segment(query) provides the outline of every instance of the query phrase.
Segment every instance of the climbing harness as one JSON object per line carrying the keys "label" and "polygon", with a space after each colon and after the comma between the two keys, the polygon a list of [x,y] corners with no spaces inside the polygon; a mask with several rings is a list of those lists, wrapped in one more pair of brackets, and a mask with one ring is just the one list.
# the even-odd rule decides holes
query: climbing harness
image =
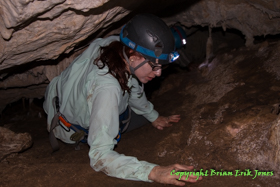
{"label": "climbing harness", "polygon": [[70,132],[70,129],[74,130],[76,132],[71,135],[70,140],[74,141],[76,142],[75,149],[75,150],[79,150],[80,148],[79,143],[81,142],[85,143],[87,138],[88,132],[89,131],[77,125],[74,125],[69,122],[64,115],[59,112],[59,100],[57,96],[53,99],[53,103],[56,108],[57,113],[55,115],[52,120],[50,130],[49,139],[54,152],[58,150],[59,150],[59,146],[56,137],[55,137],[53,132],[54,128],[60,125],[65,131]]}
{"label": "climbing harness", "polygon": [[[52,147],[54,152],[60,149],[59,148],[58,142],[53,132],[54,128],[55,128],[60,125],[65,131],[70,132],[70,128],[71,129],[76,132],[74,133],[70,136],[70,140],[75,141],[75,150],[80,150],[80,145],[79,147],[80,142],[85,143],[87,143],[88,131],[88,129],[86,129],[78,125],[70,123],[63,114],[59,112],[59,99],[56,95],[53,100],[53,103],[55,107],[57,112],[54,116],[52,120],[50,129],[49,138]],[[119,132],[116,138],[117,142],[119,142],[121,138],[121,134],[125,132],[128,128],[131,117],[131,108],[128,106],[126,110],[119,117]]]}

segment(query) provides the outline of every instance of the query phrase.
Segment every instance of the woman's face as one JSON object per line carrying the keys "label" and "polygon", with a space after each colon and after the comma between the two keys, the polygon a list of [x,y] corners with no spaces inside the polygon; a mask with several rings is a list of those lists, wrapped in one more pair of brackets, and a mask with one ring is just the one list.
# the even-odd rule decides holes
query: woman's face
{"label": "woman's face", "polygon": [[[157,76],[160,76],[162,70],[160,69],[156,71],[152,71],[152,69],[151,64],[150,66],[148,62],[146,63],[135,71],[135,75],[138,79],[139,81],[143,83],[148,83],[146,82],[150,81]],[[142,56],[132,56],[128,59],[130,59],[131,65],[134,68],[145,60],[146,59]],[[156,60],[156,63],[158,63],[158,60]]]}

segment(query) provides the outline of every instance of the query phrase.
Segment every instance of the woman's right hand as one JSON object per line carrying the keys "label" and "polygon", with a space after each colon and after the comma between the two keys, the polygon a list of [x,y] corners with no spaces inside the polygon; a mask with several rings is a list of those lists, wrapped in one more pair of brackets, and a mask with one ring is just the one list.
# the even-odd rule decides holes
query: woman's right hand
{"label": "woman's right hand", "polygon": [[[181,176],[179,175],[175,175],[176,172],[181,172],[193,170],[193,166],[189,166],[177,164],[173,164],[175,165],[165,166],[155,166],[151,171],[148,177],[149,179],[159,183],[167,184],[171,184],[179,186],[184,186],[185,184],[185,182],[190,182],[194,183],[198,181],[198,180],[202,180],[202,177],[200,176],[198,177],[193,175],[189,175],[188,178],[186,175]],[[186,176],[187,177],[187,181],[186,178]]]}

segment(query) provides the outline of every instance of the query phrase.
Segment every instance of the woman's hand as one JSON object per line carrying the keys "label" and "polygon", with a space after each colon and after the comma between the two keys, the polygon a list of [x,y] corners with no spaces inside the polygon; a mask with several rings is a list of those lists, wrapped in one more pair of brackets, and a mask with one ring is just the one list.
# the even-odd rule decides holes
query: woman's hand
{"label": "woman's hand", "polygon": [[[188,174],[187,171],[193,170],[193,166],[189,166],[177,164],[173,164],[175,165],[165,166],[155,166],[151,171],[148,177],[149,180],[152,180],[159,183],[167,184],[171,184],[179,186],[184,186],[185,184],[185,182],[189,182],[194,183],[198,181],[198,180],[202,180],[202,178],[201,176],[187,175]],[[178,175],[174,174],[177,172],[181,172],[181,176],[179,173]]]}
{"label": "woman's hand", "polygon": [[152,121],[152,125],[156,128],[160,130],[163,130],[164,127],[169,127],[173,125],[169,122],[179,122],[180,118],[180,115],[172,115],[167,117],[159,116],[153,123]]}

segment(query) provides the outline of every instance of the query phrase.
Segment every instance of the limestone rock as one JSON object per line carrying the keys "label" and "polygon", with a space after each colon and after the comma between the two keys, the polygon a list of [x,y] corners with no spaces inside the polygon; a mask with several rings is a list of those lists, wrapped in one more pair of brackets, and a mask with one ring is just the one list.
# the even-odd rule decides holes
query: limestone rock
{"label": "limestone rock", "polygon": [[[270,141],[273,146],[273,153],[275,153],[269,156],[271,156],[270,158],[273,163],[277,166],[279,166],[280,162],[280,114],[279,117],[274,121],[273,122],[270,130],[271,132]],[[276,168],[279,169],[279,168],[280,167]]]}
{"label": "limestone rock", "polygon": [[25,150],[32,146],[32,138],[30,134],[28,133],[15,133],[12,131],[4,127],[0,127],[0,160],[13,153],[17,153]]}
{"label": "limestone rock", "polygon": [[[167,0],[157,0],[151,1],[147,0],[133,1],[121,0],[117,1],[109,0],[47,0],[6,0],[0,2],[0,89],[3,94],[8,96],[8,89],[27,89],[35,85],[39,86],[47,83],[54,77],[64,70],[76,55],[74,53],[81,53],[78,47],[85,47],[95,38],[114,33],[118,33],[122,25],[134,14],[140,12],[149,12],[160,15],[166,22],[169,25],[180,22],[185,26],[188,34],[197,31],[193,26],[207,26],[212,28],[221,27],[226,31],[227,28],[239,30],[244,34],[247,46],[252,46],[255,36],[262,36],[280,34],[280,29],[279,25],[280,17],[280,3],[276,0],[249,0],[245,2],[241,0],[220,1],[216,0],[187,1],[179,0],[175,3]],[[182,53],[181,58],[178,62],[184,67],[198,57],[203,58],[205,54],[205,47],[204,40],[189,37],[188,46]],[[20,92],[13,95],[19,95],[13,100],[17,100],[24,96]],[[0,105],[0,110],[5,107],[6,102]],[[259,52],[260,56],[265,49],[264,46]],[[224,41],[226,46],[230,41]],[[216,42],[215,37],[212,42]],[[39,98],[44,95],[38,95]],[[214,47],[218,47],[215,43]]]}
{"label": "limestone rock", "polygon": [[[178,132],[184,132],[183,134],[178,133],[176,137],[172,134],[168,134],[163,140],[158,143],[156,154],[160,157],[168,157],[174,153],[182,155],[177,162],[187,163],[196,167],[203,168],[211,168],[232,170],[236,169],[257,168],[264,170],[268,168],[277,171],[279,170],[279,137],[279,76],[277,70],[279,63],[277,63],[279,41],[266,44],[258,44],[253,49],[243,48],[225,53],[218,53],[216,57],[208,66],[204,72],[193,72],[188,75],[182,74],[170,76],[164,82],[158,92],[154,100],[158,100],[165,95],[173,95],[169,98],[179,98],[176,106],[178,113],[183,114],[181,125],[176,126]],[[170,107],[171,103],[176,102],[176,99],[171,99],[165,103],[158,102],[159,113],[161,108]],[[168,145],[171,142],[173,146]],[[261,56],[257,55],[262,52]]]}
{"label": "limestone rock", "polygon": [[245,35],[246,39],[246,45],[249,46],[253,45],[254,36],[265,36],[269,34],[274,35],[280,33],[279,21],[280,19],[280,2],[276,0],[250,0],[245,2],[241,0],[220,1],[214,0],[205,0],[194,3],[190,6],[184,6],[184,2],[180,7],[181,13],[170,17],[165,20],[170,23],[180,22],[186,26],[190,27],[195,25],[215,27],[222,27],[225,32],[227,28],[236,29],[240,31]]}

